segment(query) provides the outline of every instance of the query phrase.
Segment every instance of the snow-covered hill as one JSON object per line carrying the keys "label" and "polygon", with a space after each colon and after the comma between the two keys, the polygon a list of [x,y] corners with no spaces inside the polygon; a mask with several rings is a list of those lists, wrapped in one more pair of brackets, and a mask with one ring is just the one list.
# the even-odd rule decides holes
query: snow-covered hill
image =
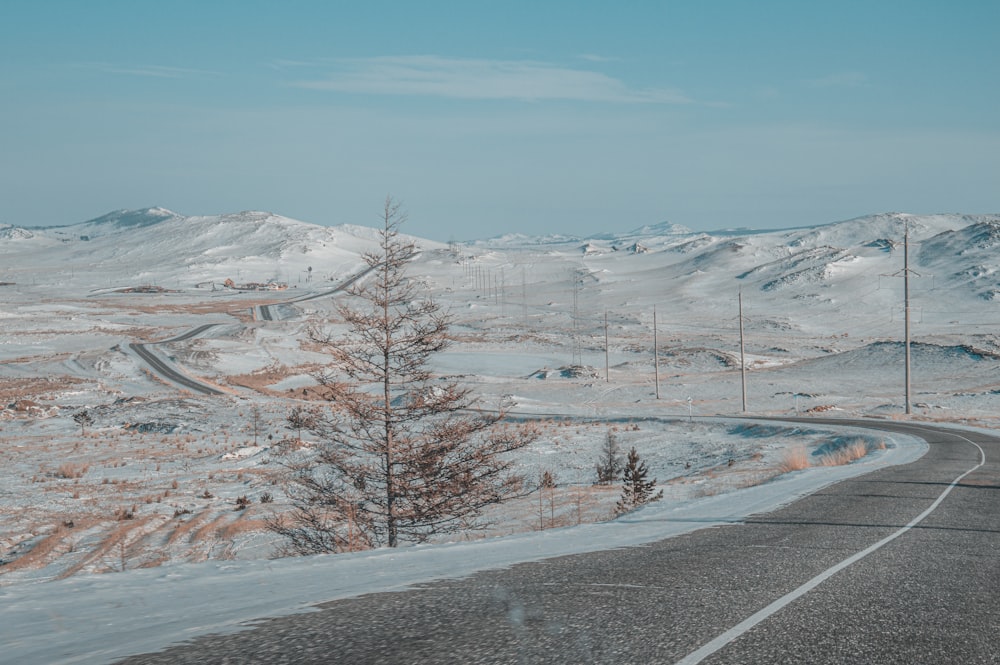
{"label": "snow-covered hill", "polygon": [[[618,266],[602,268],[613,274],[656,270],[678,290],[709,277],[720,287],[717,298],[734,289],[765,292],[793,289],[792,297],[815,297],[820,289],[834,289],[860,274],[869,277],[900,271],[904,228],[909,227],[913,267],[933,270],[936,289],[947,288],[953,297],[991,300],[999,290],[993,248],[1000,243],[1000,215],[918,215],[887,213],[807,228],[759,232],[696,233],[669,222],[643,226],[628,232],[599,234],[589,237],[507,235],[461,245],[473,256],[493,254],[509,263],[525,263],[524,256],[545,255],[562,262],[574,260]],[[0,255],[16,257],[3,268],[12,276],[28,267],[58,274],[69,269],[81,285],[90,279],[95,285],[123,279],[163,283],[219,281],[239,271],[259,278],[299,281],[315,262],[315,274],[345,274],[359,265],[359,255],[375,246],[375,229],[345,225],[325,228],[265,212],[244,212],[213,216],[187,217],[159,207],[138,210],[121,210],[72,226],[30,229],[8,226],[0,228]],[[442,244],[415,238],[423,247],[441,249]]]}
{"label": "snow-covered hill", "polygon": [[[373,229],[349,226],[323,227],[264,212],[251,211],[213,216],[186,217],[162,208],[117,211],[92,220],[68,226],[34,229],[0,228],[0,255],[17,255],[18,259],[4,266],[13,282],[25,266],[53,275],[72,274],[75,285],[95,287],[133,283],[166,285],[172,287],[231,280],[298,282],[308,277],[337,278],[360,268],[360,254],[375,248],[376,236]],[[68,284],[62,278],[57,281],[61,289]]]}

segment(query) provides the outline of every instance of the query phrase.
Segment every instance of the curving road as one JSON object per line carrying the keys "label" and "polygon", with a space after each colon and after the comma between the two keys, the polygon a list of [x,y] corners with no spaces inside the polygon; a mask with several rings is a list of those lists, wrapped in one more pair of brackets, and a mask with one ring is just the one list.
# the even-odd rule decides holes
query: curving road
{"label": "curving road", "polygon": [[343,291],[370,273],[376,266],[370,266],[347,278],[347,279],[333,288],[325,291],[271,304],[258,306],[261,321],[275,321],[271,308],[274,304],[288,304],[316,299],[336,294]]}
{"label": "curving road", "polygon": [[[196,380],[179,372],[149,350],[146,344],[130,343],[129,347],[156,373],[174,383],[206,395],[221,395],[226,393],[220,390]],[[165,343],[169,341],[177,341],[188,338],[181,335],[181,337],[156,343],[158,344]]]}
{"label": "curving road", "polygon": [[200,638],[162,652],[126,658],[123,663],[680,663],[936,664],[1000,663],[1000,462],[1000,437],[927,425],[873,421],[803,419],[807,422],[863,426],[923,436],[930,444],[929,452],[915,463],[884,469],[833,485],[777,511],[755,517],[742,524],[706,529],[645,546],[557,558],[425,585],[409,591],[376,594],[324,604],[318,612],[268,620],[240,634]]}
{"label": "curving road", "polygon": [[[192,338],[219,324],[204,324],[189,331],[169,339],[151,343],[130,343],[129,347],[156,373],[167,380],[206,395],[221,395],[226,393],[216,388],[185,375],[175,369],[151,352],[146,346],[153,344],[161,344],[184,341]],[[369,267],[353,275],[332,289],[287,301],[287,303],[298,302],[336,294],[351,286],[372,271],[375,267]],[[267,321],[274,320],[269,305],[259,305],[261,319]]]}
{"label": "curving road", "polygon": [[225,393],[218,389],[190,377],[178,371],[145,347],[155,344],[163,344],[188,340],[218,325],[219,324],[205,324],[169,339],[147,343],[130,343],[129,347],[136,353],[138,357],[149,365],[151,369],[162,377],[197,392],[208,395],[220,395]]}
{"label": "curving road", "polygon": [[221,324],[204,324],[184,333],[169,339],[153,342],[156,344],[161,344],[185,341],[194,337],[208,330]]}
{"label": "curving road", "polygon": [[341,283],[332,289],[318,293],[296,298],[286,302],[301,302],[319,298],[336,294],[348,288],[372,272],[379,265],[370,265],[351,276]]}

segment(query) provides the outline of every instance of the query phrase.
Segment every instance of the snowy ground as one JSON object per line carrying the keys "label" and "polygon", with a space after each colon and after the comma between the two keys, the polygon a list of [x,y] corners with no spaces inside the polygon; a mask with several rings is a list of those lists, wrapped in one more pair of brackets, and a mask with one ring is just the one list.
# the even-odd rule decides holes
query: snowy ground
{"label": "snowy ground", "polygon": [[887,449],[853,465],[814,468],[785,475],[780,480],[701,499],[657,502],[616,521],[549,529],[478,541],[279,560],[227,561],[166,565],[110,575],[86,575],[40,584],[22,584],[0,588],[0,639],[8,662],[50,664],[107,662],[117,657],[156,650],[200,635],[235,631],[249,626],[254,619],[305,611],[321,602],[373,592],[398,590],[435,579],[459,577],[483,570],[555,556],[637,545],[695,530],[739,521],[748,515],[770,510],[832,482],[890,464],[911,462],[925,451],[925,443],[907,437],[893,436]]}
{"label": "snowy ground", "polygon": [[[0,642],[22,656],[11,662],[89,662],[232,626],[241,621],[327,599],[587,548],[594,542],[630,545],[668,535],[696,519],[708,524],[739,519],[843,476],[920,453],[906,439],[867,440],[875,454],[843,467],[823,466],[823,452],[858,437],[854,432],[713,418],[742,412],[737,292],[743,292],[748,411],[767,417],[809,413],[901,417],[903,408],[901,252],[889,250],[908,222],[915,241],[913,381],[914,416],[992,426],[1000,403],[1000,338],[996,337],[1000,217],[883,215],[795,232],[694,234],[665,225],[588,239],[510,237],[450,246],[424,241],[410,271],[454,316],[454,346],[434,360],[436,372],[474,387],[485,407],[513,398],[517,417],[540,420],[543,436],[517,459],[529,481],[549,470],[558,486],[495,510],[490,530],[432,546],[293,561],[269,561],[275,543],[261,519],[284,506],[277,446],[293,434],[283,423],[291,406],[315,400],[310,372],[327,361],[305,338],[310,323],[331,320],[335,296],[323,295],[362,267],[359,253],[373,247],[371,229],[315,227],[261,212],[188,219],[157,209],[113,215],[78,226],[40,231],[0,227],[0,552]],[[640,453],[665,491],[664,501],[626,519],[606,523],[619,490],[594,485],[598,450],[609,432]],[[157,377],[128,345],[140,341],[172,366],[223,391],[223,396],[202,396]],[[236,291],[220,286],[227,277],[237,283],[282,281],[284,291]],[[789,451],[804,449],[814,468],[781,476]],[[189,340],[154,344],[209,325]],[[83,428],[72,418],[83,409],[94,419]],[[271,320],[262,320],[261,305],[270,305]],[[654,365],[654,307],[658,353]]]}

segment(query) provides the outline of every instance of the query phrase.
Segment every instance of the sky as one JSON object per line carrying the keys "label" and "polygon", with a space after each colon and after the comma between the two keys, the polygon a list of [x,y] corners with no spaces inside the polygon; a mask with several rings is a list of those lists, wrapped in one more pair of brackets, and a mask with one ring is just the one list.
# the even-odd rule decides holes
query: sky
{"label": "sky", "polygon": [[1000,52],[995,48],[1000,6],[995,0],[877,0],[807,3],[796,0],[461,2],[189,0],[3,0],[0,17],[0,223],[28,226],[74,224],[114,210],[161,206],[189,216],[261,209],[315,224],[377,224],[384,198],[391,194],[409,211],[406,233],[441,241],[480,239],[508,233],[585,235],[621,231],[666,221],[703,231],[740,227],[765,229],[822,224],[882,211],[1000,213]]}

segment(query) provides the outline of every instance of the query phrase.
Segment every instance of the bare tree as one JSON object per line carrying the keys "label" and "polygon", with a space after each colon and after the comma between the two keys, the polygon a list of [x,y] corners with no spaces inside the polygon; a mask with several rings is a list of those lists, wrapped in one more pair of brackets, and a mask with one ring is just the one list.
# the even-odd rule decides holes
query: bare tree
{"label": "bare tree", "polygon": [[301,445],[301,433],[303,429],[307,430],[316,425],[316,414],[314,409],[298,405],[293,407],[286,418],[286,426],[296,432],[296,443]]}
{"label": "bare tree", "polygon": [[86,427],[93,425],[94,420],[90,413],[86,410],[77,411],[73,416],[73,420],[81,427],[81,435],[86,436]]}
{"label": "bare tree", "polygon": [[261,411],[259,405],[253,405],[251,408],[251,420],[250,424],[253,435],[253,443],[256,448],[258,439],[258,434],[260,429],[261,419]]}
{"label": "bare tree", "polygon": [[664,491],[654,492],[657,479],[647,480],[648,470],[645,462],[640,462],[639,455],[633,446],[629,452],[623,472],[623,481],[622,494],[616,506],[616,513],[621,514],[631,511],[647,503],[661,499]]}
{"label": "bare tree", "polygon": [[449,317],[406,276],[405,267],[418,251],[413,243],[401,238],[398,228],[406,219],[398,204],[388,197],[384,207],[377,251],[364,255],[373,275],[354,284],[337,310],[349,330],[338,338],[323,327],[314,327],[310,337],[332,357],[329,368],[313,376],[323,386],[328,405],[307,428],[319,439],[313,451],[300,451],[298,460],[284,462],[292,469],[288,493],[294,508],[282,521],[272,520],[272,527],[287,538],[288,551],[301,554],[385,545],[396,547],[401,539],[420,543],[437,534],[481,527],[484,508],[525,492],[523,478],[513,473],[509,453],[529,444],[537,435],[533,427],[504,425],[505,405],[492,412],[473,410],[477,403],[469,390],[453,382],[434,380],[428,367],[429,358],[447,348]]}
{"label": "bare tree", "polygon": [[556,481],[554,476],[549,470],[544,470],[540,476],[538,492],[539,504],[539,530],[545,530],[544,513],[544,499],[547,493],[550,511],[550,519],[549,524],[550,528],[554,526],[555,495]]}

